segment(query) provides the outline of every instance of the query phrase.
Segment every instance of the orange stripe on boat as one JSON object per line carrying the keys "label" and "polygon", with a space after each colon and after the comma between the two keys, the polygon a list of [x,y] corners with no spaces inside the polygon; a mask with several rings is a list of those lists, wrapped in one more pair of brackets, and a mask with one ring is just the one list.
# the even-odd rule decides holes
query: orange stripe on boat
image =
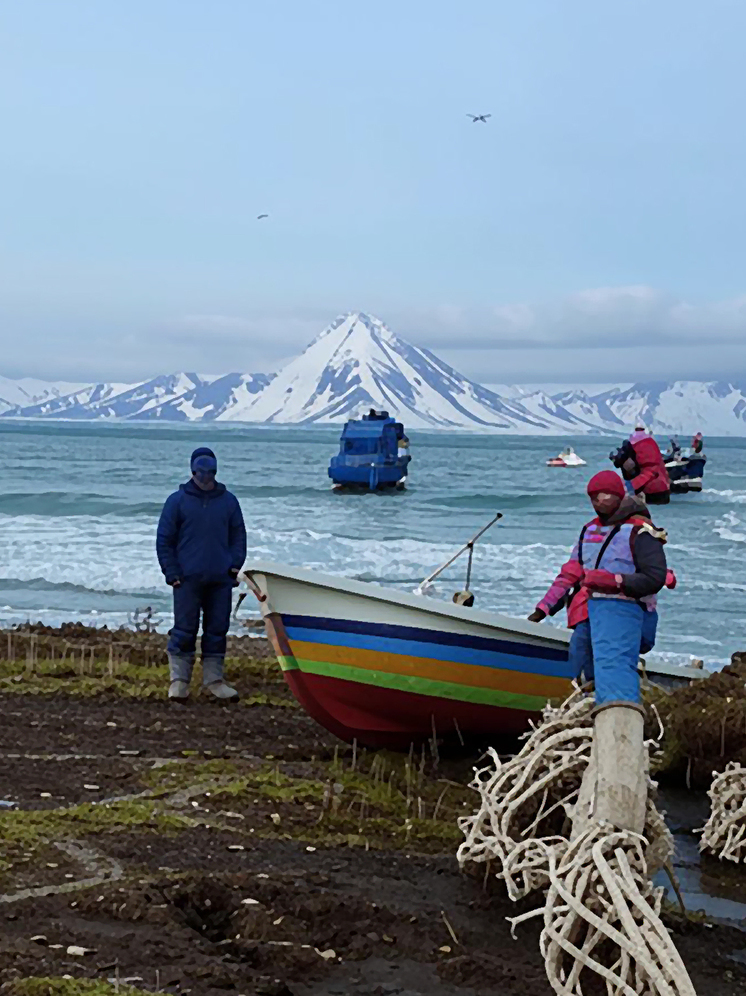
{"label": "orange stripe on boat", "polygon": [[454,662],[448,662],[366,649],[337,646],[294,640],[290,645],[293,657],[317,662],[343,665],[369,671],[377,671],[449,682],[469,686],[550,698],[568,694],[568,679]]}

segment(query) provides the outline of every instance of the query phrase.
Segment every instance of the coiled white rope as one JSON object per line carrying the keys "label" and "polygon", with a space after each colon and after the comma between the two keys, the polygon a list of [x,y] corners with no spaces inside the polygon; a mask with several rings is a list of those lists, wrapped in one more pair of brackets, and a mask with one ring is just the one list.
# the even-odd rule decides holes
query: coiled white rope
{"label": "coiled white rope", "polygon": [[728,860],[738,863],[746,860],[746,768],[733,761],[727,766],[725,771],[715,776],[708,794],[711,800],[711,814],[704,828],[700,844],[700,849],[711,853],[722,860]]}
{"label": "coiled white rope", "polygon": [[663,889],[652,887],[645,857],[646,839],[629,831],[617,831],[609,825],[593,824],[568,845],[559,858],[551,847],[547,848],[550,884],[543,909],[510,920],[512,927],[532,917],[542,914],[544,923],[540,944],[549,982],[558,996],[582,996],[591,971],[605,980],[608,996],[697,996],[682,960],[660,918]]}
{"label": "coiled white rope", "polygon": [[503,882],[514,901],[536,889],[549,888],[543,908],[510,921],[513,926],[540,914],[545,921],[540,944],[550,984],[559,996],[582,996],[589,972],[603,977],[608,996],[696,996],[685,967],[659,917],[663,890],[652,887],[651,876],[672,856],[673,840],[653,801],[655,786],[647,777],[648,793],[644,836],[587,818],[577,820],[574,840],[572,828],[582,781],[592,756],[594,700],[576,692],[558,708],[546,707],[542,723],[530,734],[519,754],[504,763],[490,750],[491,766],[477,772],[472,786],[481,795],[477,814],[459,821],[466,839],[457,852],[460,866],[483,862]]}
{"label": "coiled white rope", "polygon": [[491,764],[476,772],[471,786],[480,794],[480,805],[475,815],[459,819],[459,825],[466,838],[458,849],[457,858],[462,868],[470,863],[488,862],[497,877],[505,881],[510,897],[515,900],[547,884],[547,865],[545,849],[536,847],[537,839],[550,840],[553,847],[561,848],[569,833],[571,814],[591,752],[593,700],[576,691],[557,708],[547,705],[541,722],[531,733],[518,754],[504,762],[492,748],[487,751]]}

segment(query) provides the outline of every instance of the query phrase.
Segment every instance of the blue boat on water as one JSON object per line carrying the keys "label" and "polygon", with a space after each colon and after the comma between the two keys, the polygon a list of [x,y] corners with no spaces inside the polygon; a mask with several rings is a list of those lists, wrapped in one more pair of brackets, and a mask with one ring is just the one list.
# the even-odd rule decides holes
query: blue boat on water
{"label": "blue boat on water", "polygon": [[408,451],[409,443],[402,424],[385,412],[372,409],[360,419],[351,419],[345,424],[340,439],[340,452],[331,458],[328,474],[336,488],[374,491],[378,489],[403,489],[411,457]]}

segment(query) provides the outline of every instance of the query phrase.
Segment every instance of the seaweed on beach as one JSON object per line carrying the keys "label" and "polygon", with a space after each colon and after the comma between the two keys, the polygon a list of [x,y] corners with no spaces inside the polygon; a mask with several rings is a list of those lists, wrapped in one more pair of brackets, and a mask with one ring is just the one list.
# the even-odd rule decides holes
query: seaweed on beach
{"label": "seaweed on beach", "polygon": [[731,761],[746,764],[746,653],[736,653],[729,664],[720,671],[687,686],[667,692],[656,690],[650,692],[650,701],[655,704],[664,728],[661,751],[655,765],[657,772],[682,781],[689,787],[702,789],[709,786],[714,773],[722,772]]}

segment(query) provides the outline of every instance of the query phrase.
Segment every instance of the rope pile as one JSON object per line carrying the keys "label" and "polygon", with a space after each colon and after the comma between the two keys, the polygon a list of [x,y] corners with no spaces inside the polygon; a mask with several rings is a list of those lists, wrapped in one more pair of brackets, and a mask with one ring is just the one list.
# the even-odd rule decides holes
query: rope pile
{"label": "rope pile", "polygon": [[728,860],[738,863],[746,860],[746,767],[732,761],[727,767],[725,771],[715,776],[709,794],[711,801],[711,813],[703,832],[700,844],[701,850],[709,852],[722,860]]}
{"label": "rope pile", "polygon": [[604,979],[608,996],[697,996],[682,960],[659,916],[664,889],[652,887],[645,855],[646,839],[628,831],[615,831],[614,827],[594,824],[573,841],[559,857],[551,848],[547,848],[550,884],[544,908],[510,920],[513,930],[518,923],[542,914],[544,923],[540,944],[549,982],[556,993],[562,996],[583,996],[589,971]]}
{"label": "rope pile", "polygon": [[533,729],[519,753],[504,763],[491,747],[488,752],[491,763],[476,773],[471,786],[480,794],[480,805],[476,815],[459,819],[459,825],[466,838],[458,849],[457,858],[462,868],[469,863],[487,863],[487,873],[494,870],[496,877],[504,881],[511,899],[516,900],[548,883],[547,845],[560,850],[567,844],[572,817],[572,811],[591,752],[593,699],[576,691],[558,707],[545,706],[541,723]]}
{"label": "rope pile", "polygon": [[[532,731],[518,755],[503,763],[494,750],[490,750],[491,766],[477,771],[472,786],[481,795],[476,815],[459,820],[465,839],[457,852],[460,865],[485,863],[486,872],[504,881],[510,898],[516,900],[538,889],[547,889],[546,902],[539,910],[511,919],[512,928],[529,917],[544,916],[541,948],[550,985],[561,996],[584,996],[590,972],[604,979],[608,996],[696,996],[684,965],[659,917],[663,890],[652,886],[651,879],[673,854],[673,840],[654,801],[656,785],[647,777],[648,792],[644,836],[577,814],[584,802],[592,802],[593,792],[581,787],[586,770],[593,779],[594,700],[576,691],[558,708],[546,707],[541,724]],[[646,744],[644,762],[647,766],[652,741]]]}

